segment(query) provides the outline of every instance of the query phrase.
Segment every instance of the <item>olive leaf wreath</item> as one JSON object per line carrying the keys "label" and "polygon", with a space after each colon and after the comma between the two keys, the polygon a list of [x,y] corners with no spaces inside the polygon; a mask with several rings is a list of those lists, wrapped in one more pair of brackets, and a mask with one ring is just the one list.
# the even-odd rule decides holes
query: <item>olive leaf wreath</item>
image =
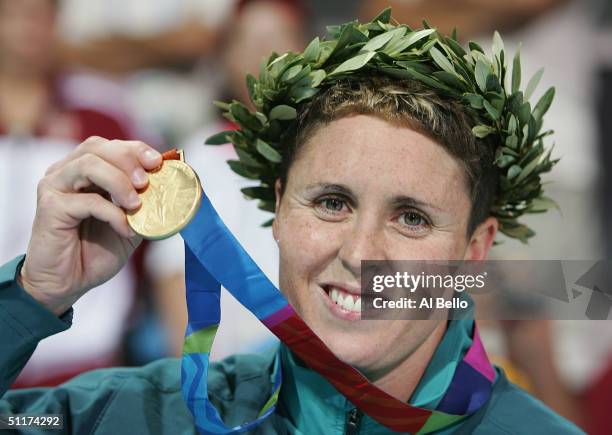
{"label": "olive leaf wreath", "polygon": [[[501,233],[526,243],[535,233],[517,220],[526,213],[540,213],[558,205],[543,194],[542,174],[549,172],[559,159],[551,159],[552,147],[545,149],[543,139],[553,131],[542,131],[543,117],[551,105],[555,91],[554,86],[547,90],[533,107],[529,101],[542,76],[542,68],[529,80],[525,89],[521,90],[521,72],[520,49],[515,54],[510,72],[503,42],[498,32],[493,35],[492,55],[488,55],[477,43],[469,41],[467,49],[458,44],[456,29],[450,37],[442,35],[424,20],[422,29],[412,29],[407,25],[391,23],[391,9],[387,8],[367,24],[354,21],[327,29],[332,39],[314,38],[302,53],[273,54],[261,62],[258,80],[250,73],[246,78],[249,95],[257,111],[253,112],[236,100],[229,103],[215,102],[224,112],[225,117],[238,125],[239,129],[219,133],[208,138],[205,144],[214,145],[232,142],[239,159],[227,161],[232,170],[243,177],[259,181],[259,185],[240,189],[247,198],[259,200],[258,208],[274,213],[275,199],[274,184],[278,176],[284,151],[285,135],[294,134],[297,114],[301,106],[326,86],[357,71],[420,81],[441,95],[453,97],[473,109],[481,123],[473,127],[472,132],[478,139],[493,135],[497,145],[494,163],[500,168],[498,191],[490,214],[498,219]],[[269,226],[273,218],[262,225]]]}

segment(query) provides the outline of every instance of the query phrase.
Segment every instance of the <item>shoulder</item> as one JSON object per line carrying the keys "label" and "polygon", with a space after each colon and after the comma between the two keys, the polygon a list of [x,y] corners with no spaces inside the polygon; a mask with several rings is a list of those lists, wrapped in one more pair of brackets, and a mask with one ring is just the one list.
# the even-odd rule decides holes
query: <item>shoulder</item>
{"label": "shoulder", "polygon": [[116,367],[93,370],[80,375],[65,383],[62,387],[101,391],[108,389],[114,390],[118,388],[140,385],[144,389],[153,389],[163,393],[175,393],[180,391],[181,385],[180,379],[181,365],[181,360],[174,358],[164,358],[141,367]]}
{"label": "shoulder", "polygon": [[520,434],[524,433],[539,434],[583,434],[585,433],[572,423],[554,412],[539,400],[517,386],[508,381],[503,371],[499,369],[497,371],[498,377],[495,383],[492,396],[482,417],[481,426],[487,428],[483,433],[492,431],[503,434]]}

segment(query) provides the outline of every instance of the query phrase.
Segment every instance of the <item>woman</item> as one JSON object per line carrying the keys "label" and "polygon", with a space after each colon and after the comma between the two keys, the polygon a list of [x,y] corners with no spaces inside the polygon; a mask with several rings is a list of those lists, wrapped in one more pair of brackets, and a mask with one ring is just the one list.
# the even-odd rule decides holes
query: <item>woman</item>
{"label": "woman", "polygon": [[[389,433],[400,426],[421,433],[581,433],[578,429],[508,382],[503,372],[488,365],[472,319],[441,321],[356,321],[359,316],[361,260],[414,259],[485,259],[499,227],[505,233],[525,239],[532,234],[517,223],[518,210],[535,209],[515,188],[524,180],[539,183],[538,175],[552,166],[546,157],[523,175],[522,160],[508,159],[491,144],[496,134],[516,134],[529,150],[538,128],[517,130],[516,119],[497,131],[481,122],[511,119],[512,106],[498,108],[496,96],[505,92],[492,81],[504,73],[473,52],[472,77],[458,79],[482,89],[466,103],[452,93],[450,77],[434,69],[424,83],[404,77],[384,62],[397,57],[424,56],[418,70],[392,62],[411,74],[436,65],[455,74],[462,63],[454,66],[434,45],[445,50],[454,43],[427,29],[420,34],[390,25],[388,10],[368,24],[348,24],[338,29],[334,43],[314,41],[302,56],[272,57],[258,82],[248,79],[254,105],[263,113],[251,116],[233,103],[226,108],[242,129],[210,140],[215,143],[230,138],[240,149],[241,164],[231,163],[242,174],[261,180],[261,189],[245,191],[263,200],[263,208],[270,206],[269,189],[274,189],[274,234],[280,251],[279,280],[281,290],[299,317],[291,317],[317,352],[302,352],[302,336],[285,335],[284,344],[270,354],[232,357],[211,367],[207,396],[188,404],[192,417],[180,397],[179,364],[176,360],[160,361],[140,369],[118,369],[89,373],[57,389],[5,393],[3,412],[64,412],[66,429],[76,433],[110,432],[227,433],[243,430],[262,433]],[[147,185],[146,173],[161,163],[160,155],[144,144],[91,138],[65,159],[51,167],[39,186],[38,210],[27,255],[3,267],[1,299],[6,346],[1,358],[4,390],[40,338],[69,327],[72,305],[82,294],[119,271],[139,241],[129,227],[123,211],[139,208],[138,189]],[[190,357],[210,349],[212,323],[197,331],[193,322],[188,331],[182,370],[183,379],[191,377]],[[190,248],[199,231],[191,226],[182,234]],[[531,115],[537,123],[550,101],[543,101]],[[117,204],[88,189],[92,184],[110,194]],[[188,399],[207,384],[186,387]],[[211,307],[191,304],[190,316]],[[220,264],[227,271],[242,266],[229,262]],[[514,192],[517,204],[498,192]],[[279,160],[278,143],[286,145]],[[285,87],[278,80],[301,85]],[[516,181],[506,184],[500,174]],[[527,192],[537,198],[541,190]]]}

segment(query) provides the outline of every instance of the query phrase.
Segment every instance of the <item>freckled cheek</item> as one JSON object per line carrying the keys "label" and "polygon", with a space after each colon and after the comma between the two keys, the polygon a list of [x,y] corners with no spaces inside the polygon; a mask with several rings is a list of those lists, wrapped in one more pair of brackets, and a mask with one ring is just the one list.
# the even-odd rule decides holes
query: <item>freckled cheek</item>
{"label": "freckled cheek", "polygon": [[305,297],[303,293],[310,284],[317,279],[333,259],[336,253],[334,232],[329,231],[329,223],[314,221],[312,217],[300,216],[287,216],[282,237],[281,248],[281,268],[280,273],[281,285],[286,285],[290,293],[296,292],[295,297]]}
{"label": "freckled cheek", "polygon": [[[402,240],[402,242],[395,245],[395,253],[389,257],[392,258],[410,260],[442,260],[453,259],[457,257],[461,251],[458,243],[453,238],[448,235],[442,236],[432,236],[427,238],[412,240]],[[388,245],[391,250],[391,244],[388,244]]]}

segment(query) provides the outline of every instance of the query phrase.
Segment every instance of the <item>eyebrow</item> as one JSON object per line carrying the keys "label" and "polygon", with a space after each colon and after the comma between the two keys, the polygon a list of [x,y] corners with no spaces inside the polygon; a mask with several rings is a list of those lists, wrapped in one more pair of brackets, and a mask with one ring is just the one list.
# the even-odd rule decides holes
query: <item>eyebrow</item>
{"label": "eyebrow", "polygon": [[[357,203],[356,197],[350,188],[344,185],[331,183],[319,182],[321,183],[314,183],[306,186],[306,191],[311,192],[315,190],[319,190],[319,193],[339,193],[345,195],[356,203]],[[438,207],[410,196],[403,195],[399,195],[394,197],[390,200],[390,204],[395,208],[410,207],[414,207],[427,208],[438,211],[443,211]]]}

